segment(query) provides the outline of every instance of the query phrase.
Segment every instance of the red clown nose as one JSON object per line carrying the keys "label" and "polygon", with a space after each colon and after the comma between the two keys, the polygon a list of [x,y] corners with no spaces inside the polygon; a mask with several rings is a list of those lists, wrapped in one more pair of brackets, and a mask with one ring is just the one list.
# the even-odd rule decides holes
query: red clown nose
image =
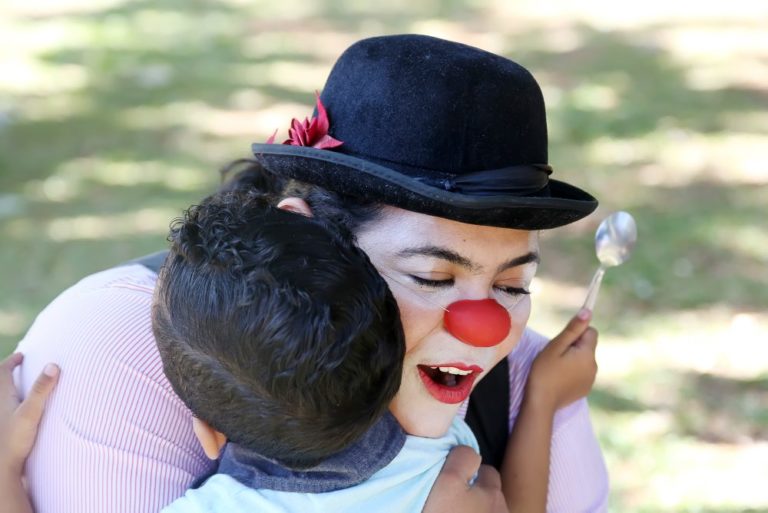
{"label": "red clown nose", "polygon": [[508,311],[493,299],[484,299],[482,300],[463,300],[455,302],[449,305],[444,316],[444,325],[447,331],[458,339],[467,344],[479,347],[490,347],[498,344],[505,339],[511,329],[511,321]]}

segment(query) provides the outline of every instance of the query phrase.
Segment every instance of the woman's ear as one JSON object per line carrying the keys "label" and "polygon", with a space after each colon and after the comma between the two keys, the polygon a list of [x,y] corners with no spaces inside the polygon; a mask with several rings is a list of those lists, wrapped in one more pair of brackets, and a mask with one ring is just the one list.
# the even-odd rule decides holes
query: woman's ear
{"label": "woman's ear", "polygon": [[305,200],[297,197],[288,197],[283,199],[278,203],[277,207],[281,209],[309,217],[314,217],[311,208]]}
{"label": "woman's ear", "polygon": [[206,422],[193,416],[192,420],[193,426],[193,430],[207,457],[212,460],[218,459],[219,455],[227,440],[226,436],[220,432],[216,430]]}

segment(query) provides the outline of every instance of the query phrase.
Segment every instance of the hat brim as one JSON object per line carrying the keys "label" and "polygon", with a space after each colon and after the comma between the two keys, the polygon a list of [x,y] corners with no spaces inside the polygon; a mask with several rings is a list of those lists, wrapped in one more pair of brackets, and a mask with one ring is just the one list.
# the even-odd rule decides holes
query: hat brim
{"label": "hat brim", "polygon": [[268,170],[278,175],[317,185],[336,192],[408,210],[471,224],[528,230],[548,229],[566,225],[585,217],[594,211],[598,204],[597,200],[585,191],[561,181],[549,180],[547,187],[535,194],[522,196],[508,195],[470,195],[436,188],[388,167],[343,153],[309,147],[275,144],[252,144],[255,159]]}

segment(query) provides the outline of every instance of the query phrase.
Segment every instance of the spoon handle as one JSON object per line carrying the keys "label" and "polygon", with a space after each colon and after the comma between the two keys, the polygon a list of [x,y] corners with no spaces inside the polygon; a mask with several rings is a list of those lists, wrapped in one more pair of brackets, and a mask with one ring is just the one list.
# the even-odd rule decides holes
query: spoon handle
{"label": "spoon handle", "polygon": [[600,266],[594,275],[588,291],[588,293],[584,305],[584,307],[591,311],[595,309],[594,308],[598,294],[605,272],[605,267]]}

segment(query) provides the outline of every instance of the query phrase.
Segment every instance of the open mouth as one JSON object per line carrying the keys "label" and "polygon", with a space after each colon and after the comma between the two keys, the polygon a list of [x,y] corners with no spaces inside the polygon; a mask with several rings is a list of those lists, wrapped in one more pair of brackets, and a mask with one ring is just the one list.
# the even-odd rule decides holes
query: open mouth
{"label": "open mouth", "polygon": [[467,366],[463,364],[441,364],[439,365],[418,365],[419,374],[428,392],[440,402],[451,404],[463,402],[469,395],[475,380],[483,369],[477,366]]}

